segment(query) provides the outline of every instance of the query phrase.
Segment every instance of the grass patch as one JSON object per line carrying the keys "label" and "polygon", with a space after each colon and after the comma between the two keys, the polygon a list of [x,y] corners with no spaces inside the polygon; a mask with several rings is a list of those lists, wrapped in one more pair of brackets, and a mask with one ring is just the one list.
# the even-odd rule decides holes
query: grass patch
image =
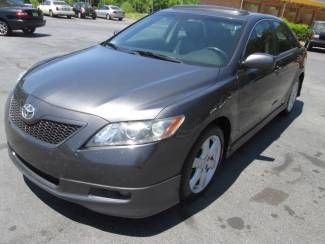
{"label": "grass patch", "polygon": [[132,13],[126,13],[126,18],[134,20],[138,20],[148,15],[149,14],[144,13],[140,13],[134,12]]}

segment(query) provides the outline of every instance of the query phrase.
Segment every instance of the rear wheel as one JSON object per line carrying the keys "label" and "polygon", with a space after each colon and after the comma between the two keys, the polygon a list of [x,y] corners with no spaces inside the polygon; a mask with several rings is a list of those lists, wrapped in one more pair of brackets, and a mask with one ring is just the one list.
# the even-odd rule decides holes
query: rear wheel
{"label": "rear wheel", "polygon": [[69,14],[69,16],[67,16],[67,19],[71,19],[72,18]]}
{"label": "rear wheel", "polygon": [[194,146],[187,159],[183,168],[182,175],[181,188],[180,195],[182,200],[198,196],[206,189],[212,180],[214,176],[216,171],[222,162],[224,150],[224,135],[222,131],[219,127],[211,127],[203,133]]}
{"label": "rear wheel", "polygon": [[295,82],[291,90],[290,95],[288,99],[287,106],[285,110],[284,109],[284,114],[286,115],[290,114],[293,110],[296,102],[299,90],[299,82]]}
{"label": "rear wheel", "polygon": [[0,21],[0,36],[5,36],[9,35],[10,32],[10,28],[6,22],[2,21]]}
{"label": "rear wheel", "polygon": [[313,46],[310,41],[308,41],[305,46],[309,52],[310,51],[313,49]]}
{"label": "rear wheel", "polygon": [[25,34],[33,34],[35,32],[36,28],[24,28],[23,31]]}
{"label": "rear wheel", "polygon": [[52,17],[54,17],[52,10],[49,11],[49,16]]}
{"label": "rear wheel", "polygon": [[119,18],[119,21],[122,21],[123,19],[124,18]]}
{"label": "rear wheel", "polygon": [[97,16],[95,15],[93,15],[92,18],[94,20],[96,20]]}

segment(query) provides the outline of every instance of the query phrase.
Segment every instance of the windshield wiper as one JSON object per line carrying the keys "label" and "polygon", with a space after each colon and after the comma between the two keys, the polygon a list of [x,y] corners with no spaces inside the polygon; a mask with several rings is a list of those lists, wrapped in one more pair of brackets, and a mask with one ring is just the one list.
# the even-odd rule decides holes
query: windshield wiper
{"label": "windshield wiper", "polygon": [[175,57],[173,57],[166,55],[159,54],[148,51],[138,50],[132,50],[142,56],[153,58],[154,58],[167,61],[172,62],[179,63],[183,63],[183,62]]}

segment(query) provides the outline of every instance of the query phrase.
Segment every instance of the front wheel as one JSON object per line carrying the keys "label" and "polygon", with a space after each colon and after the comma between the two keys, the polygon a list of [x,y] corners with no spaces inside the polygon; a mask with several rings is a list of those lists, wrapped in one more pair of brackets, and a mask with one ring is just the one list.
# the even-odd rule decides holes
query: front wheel
{"label": "front wheel", "polygon": [[287,102],[287,106],[285,110],[284,109],[284,114],[286,115],[290,114],[293,110],[296,102],[299,90],[299,82],[295,82],[291,90],[290,95]]}
{"label": "front wheel", "polygon": [[72,18],[69,14],[69,16],[67,16],[67,19],[71,19]]}
{"label": "front wheel", "polygon": [[213,178],[223,159],[224,147],[224,134],[222,130],[218,127],[211,127],[202,134],[194,146],[187,159],[184,165],[182,172],[182,179],[181,183],[180,196],[182,200],[198,196],[206,189],[211,182]]}
{"label": "front wheel", "polygon": [[124,18],[119,18],[119,21],[122,21],[123,19]]}
{"label": "front wheel", "polygon": [[36,29],[37,28],[24,28],[23,31],[24,33],[29,35],[34,33]]}
{"label": "front wheel", "polygon": [[97,16],[95,15],[93,15],[92,18],[94,20],[96,20]]}

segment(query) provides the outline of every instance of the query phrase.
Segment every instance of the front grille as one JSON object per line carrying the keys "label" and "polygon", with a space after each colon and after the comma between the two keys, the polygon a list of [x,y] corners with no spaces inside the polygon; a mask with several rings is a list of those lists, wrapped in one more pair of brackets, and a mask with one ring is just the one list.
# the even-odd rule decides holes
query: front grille
{"label": "front grille", "polygon": [[9,116],[13,124],[14,124],[21,130],[25,133],[41,141],[51,144],[58,144],[64,141],[78,130],[82,126],[68,124],[64,123],[47,120],[40,120],[32,124],[28,124],[22,119],[21,112],[22,107],[14,97],[10,103]]}

